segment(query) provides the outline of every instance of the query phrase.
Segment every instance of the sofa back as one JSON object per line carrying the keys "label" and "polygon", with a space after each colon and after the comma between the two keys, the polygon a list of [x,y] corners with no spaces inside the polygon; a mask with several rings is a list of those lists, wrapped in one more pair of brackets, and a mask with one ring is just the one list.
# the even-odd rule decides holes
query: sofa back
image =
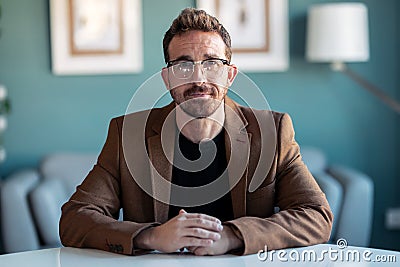
{"label": "sofa back", "polygon": [[93,167],[97,160],[97,154],[59,153],[45,157],[41,164],[40,169],[41,174],[44,179],[58,179],[62,181],[65,186],[66,190],[68,194],[72,194],[75,190],[76,186],[80,184],[90,171]]}
{"label": "sofa back", "polygon": [[51,247],[60,246],[61,244],[58,234],[59,222],[61,214],[61,207],[70,197],[74,193],[76,188],[85,178],[96,162],[96,154],[62,153],[47,156],[42,162],[40,168],[42,179],[35,189],[30,193],[30,199],[32,211],[34,216],[41,239],[45,245]]}

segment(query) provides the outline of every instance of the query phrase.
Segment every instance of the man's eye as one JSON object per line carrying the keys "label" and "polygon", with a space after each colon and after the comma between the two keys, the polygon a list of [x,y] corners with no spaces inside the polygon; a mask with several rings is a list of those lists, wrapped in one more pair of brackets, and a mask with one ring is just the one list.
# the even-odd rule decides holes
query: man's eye
{"label": "man's eye", "polygon": [[182,62],[178,64],[181,69],[190,69],[192,67],[193,63],[191,62]]}
{"label": "man's eye", "polygon": [[218,66],[218,61],[214,60],[207,60],[209,61],[205,61],[203,64],[203,68],[206,69],[212,69]]}

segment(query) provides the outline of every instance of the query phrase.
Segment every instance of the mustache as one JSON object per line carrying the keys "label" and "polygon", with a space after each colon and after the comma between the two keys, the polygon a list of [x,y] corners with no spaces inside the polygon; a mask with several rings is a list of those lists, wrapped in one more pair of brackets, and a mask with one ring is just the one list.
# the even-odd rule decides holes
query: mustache
{"label": "mustache", "polygon": [[200,85],[202,86],[197,85],[193,85],[193,86],[184,92],[184,97],[199,93],[214,95],[215,95],[215,88],[205,85]]}

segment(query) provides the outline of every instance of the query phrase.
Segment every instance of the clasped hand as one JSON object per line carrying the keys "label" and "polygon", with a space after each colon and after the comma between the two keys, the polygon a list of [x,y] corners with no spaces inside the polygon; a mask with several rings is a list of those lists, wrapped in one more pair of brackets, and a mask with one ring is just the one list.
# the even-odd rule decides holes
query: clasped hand
{"label": "clasped hand", "polygon": [[159,251],[168,253],[175,252],[181,249],[186,248],[196,255],[218,255],[223,254],[232,249],[237,248],[242,244],[232,231],[228,226],[223,227],[220,220],[214,217],[208,215],[195,213],[187,213],[182,209],[179,214],[162,225],[144,230],[134,240],[134,244],[136,248],[160,250]]}

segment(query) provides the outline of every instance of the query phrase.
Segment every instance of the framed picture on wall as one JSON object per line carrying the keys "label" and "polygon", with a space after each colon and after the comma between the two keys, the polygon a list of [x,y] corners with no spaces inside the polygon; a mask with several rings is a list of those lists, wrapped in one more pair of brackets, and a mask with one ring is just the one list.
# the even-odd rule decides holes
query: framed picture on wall
{"label": "framed picture on wall", "polygon": [[230,34],[232,43],[232,61],[240,70],[251,72],[276,71],[284,71],[288,69],[289,65],[288,40],[288,7],[287,0],[197,0],[197,7],[206,11],[210,14],[218,18]]}
{"label": "framed picture on wall", "polygon": [[53,73],[57,75],[79,75],[102,74],[135,73],[142,71],[142,49],[141,0],[50,0],[51,24],[52,66]]}

